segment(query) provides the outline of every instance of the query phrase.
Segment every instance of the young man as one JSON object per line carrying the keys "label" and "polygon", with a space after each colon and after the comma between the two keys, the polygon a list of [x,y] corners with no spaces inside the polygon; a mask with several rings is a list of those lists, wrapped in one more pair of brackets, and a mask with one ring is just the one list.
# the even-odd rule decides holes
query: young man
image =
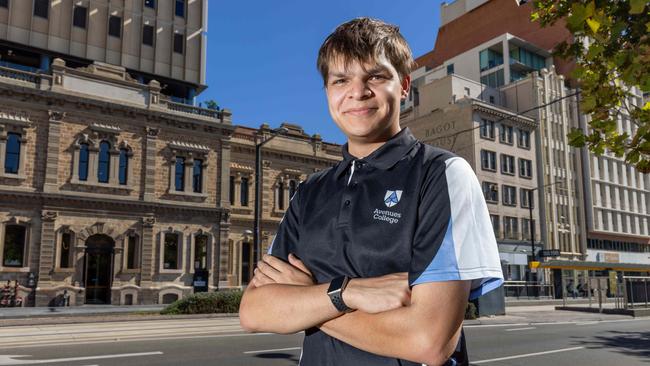
{"label": "young man", "polygon": [[258,265],[253,280],[246,290],[240,308],[241,325],[250,331],[290,333],[306,330],[300,365],[447,365],[468,364],[462,331],[462,322],[467,301],[499,286],[503,281],[497,247],[484,198],[476,176],[465,161],[446,151],[425,145],[416,140],[408,129],[401,130],[399,123],[400,102],[408,96],[412,58],[410,49],[396,27],[369,18],[358,18],[339,26],[324,42],[318,55],[318,68],[323,76],[330,114],[349,140],[343,148],[344,160],[332,168],[312,175],[298,187],[267,256]]}

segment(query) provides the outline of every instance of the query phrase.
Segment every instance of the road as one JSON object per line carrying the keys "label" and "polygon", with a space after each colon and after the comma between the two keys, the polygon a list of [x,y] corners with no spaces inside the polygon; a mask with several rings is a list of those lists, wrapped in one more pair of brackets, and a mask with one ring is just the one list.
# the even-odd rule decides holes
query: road
{"label": "road", "polygon": [[[283,336],[268,334],[248,334],[242,331],[236,318],[197,319],[143,321],[12,327],[0,327],[0,365],[67,365],[82,366],[213,365],[296,365],[299,359],[302,334]],[[555,366],[602,365],[650,365],[650,318],[549,323],[532,323],[477,325],[465,326],[472,365],[551,365]]]}

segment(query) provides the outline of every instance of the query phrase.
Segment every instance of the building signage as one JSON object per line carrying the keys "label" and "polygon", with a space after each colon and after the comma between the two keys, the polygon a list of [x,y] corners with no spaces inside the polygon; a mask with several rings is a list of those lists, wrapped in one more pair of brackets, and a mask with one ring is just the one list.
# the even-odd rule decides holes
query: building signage
{"label": "building signage", "polygon": [[549,249],[545,250],[540,250],[539,255],[541,257],[555,257],[560,256],[560,250],[556,249]]}

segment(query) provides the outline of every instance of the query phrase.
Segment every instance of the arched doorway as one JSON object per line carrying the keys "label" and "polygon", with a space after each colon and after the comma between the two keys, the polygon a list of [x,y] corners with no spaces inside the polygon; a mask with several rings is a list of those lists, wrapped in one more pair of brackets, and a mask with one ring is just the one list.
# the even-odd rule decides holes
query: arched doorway
{"label": "arched doorway", "polygon": [[84,265],[84,280],[86,292],[85,304],[111,304],[111,289],[113,269],[114,246],[114,242],[112,238],[106,235],[97,234],[90,237],[86,240],[85,258]]}

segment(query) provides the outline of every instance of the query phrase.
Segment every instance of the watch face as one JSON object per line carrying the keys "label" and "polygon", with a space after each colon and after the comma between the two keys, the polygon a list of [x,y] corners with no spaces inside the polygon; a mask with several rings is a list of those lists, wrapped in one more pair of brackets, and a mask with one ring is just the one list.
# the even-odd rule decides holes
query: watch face
{"label": "watch face", "polygon": [[343,276],[338,276],[340,277],[337,277],[332,280],[328,289],[328,293],[334,293],[332,292],[340,291],[347,277]]}

